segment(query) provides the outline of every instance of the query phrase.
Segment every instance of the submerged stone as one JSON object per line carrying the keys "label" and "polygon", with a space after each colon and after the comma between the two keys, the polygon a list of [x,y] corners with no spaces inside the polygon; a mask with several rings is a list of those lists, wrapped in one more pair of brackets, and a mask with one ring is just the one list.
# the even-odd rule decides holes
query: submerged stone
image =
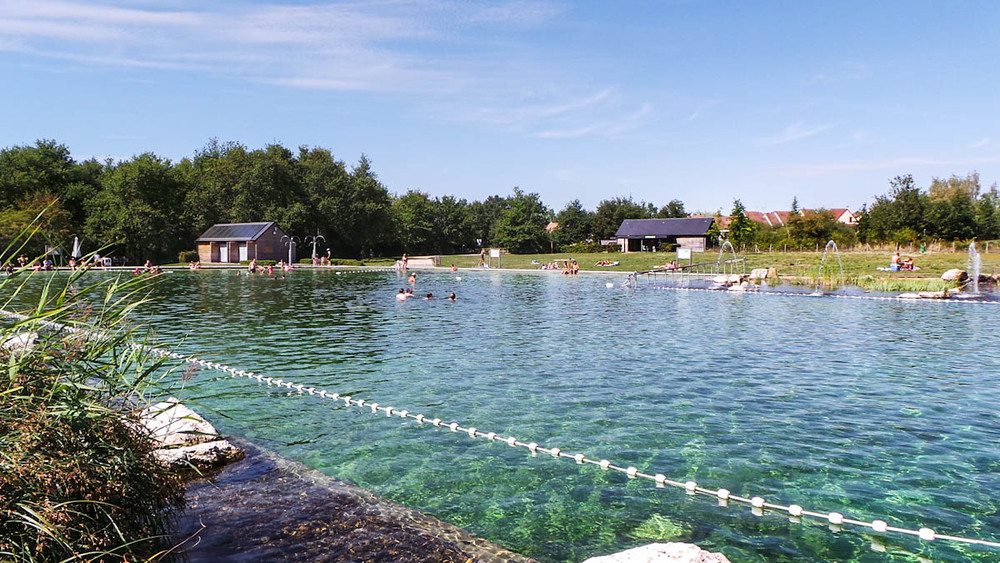
{"label": "submerged stone", "polygon": [[729,563],[728,558],[723,554],[706,551],[693,544],[672,542],[673,543],[654,543],[609,555],[590,558],[585,560],[584,563]]}

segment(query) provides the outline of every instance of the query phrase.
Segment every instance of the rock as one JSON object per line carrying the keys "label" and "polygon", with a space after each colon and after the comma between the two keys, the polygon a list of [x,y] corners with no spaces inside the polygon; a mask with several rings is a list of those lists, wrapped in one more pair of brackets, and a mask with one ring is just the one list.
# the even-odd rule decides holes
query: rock
{"label": "rock", "polygon": [[0,344],[0,348],[17,353],[23,353],[32,350],[38,341],[38,333],[32,332],[21,332],[12,336]]}
{"label": "rock", "polygon": [[750,275],[750,280],[759,280],[766,279],[769,275],[769,269],[765,268],[759,268],[751,270]]}
{"label": "rock", "polygon": [[140,417],[142,425],[161,446],[154,454],[160,462],[176,470],[188,470],[193,468],[198,471],[215,468],[240,459],[245,455],[241,450],[227,441],[220,438],[215,428],[196,413],[178,402],[177,398],[171,398],[166,401],[155,404],[143,410]]}
{"label": "rock", "polygon": [[952,269],[947,271],[942,274],[941,279],[945,281],[963,281],[967,279],[968,275],[966,271],[959,269]]}
{"label": "rock", "polygon": [[730,563],[727,557],[720,553],[714,553],[704,550],[693,544],[673,542],[671,543],[654,543],[613,554],[586,559],[583,563]]}
{"label": "rock", "polygon": [[178,402],[177,398],[171,398],[166,401],[158,403],[144,409],[141,415],[142,423],[154,439],[164,447],[188,445],[218,440],[219,436],[215,428],[196,413]]}
{"label": "rock", "polygon": [[932,292],[927,291],[923,292],[919,292],[919,297],[923,299],[944,299],[948,297],[947,293],[943,291],[937,292]]}
{"label": "rock", "polygon": [[897,296],[898,299],[919,299],[922,297],[917,293],[902,293]]}
{"label": "rock", "polygon": [[182,470],[191,469],[192,466],[200,470],[212,469],[242,459],[243,451],[226,440],[216,440],[177,448],[164,448],[157,450],[154,455],[161,463],[175,470]]}

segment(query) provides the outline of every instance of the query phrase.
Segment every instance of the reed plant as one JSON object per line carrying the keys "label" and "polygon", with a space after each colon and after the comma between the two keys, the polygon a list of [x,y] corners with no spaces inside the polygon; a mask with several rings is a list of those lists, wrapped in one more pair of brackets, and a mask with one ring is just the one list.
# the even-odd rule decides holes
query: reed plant
{"label": "reed plant", "polygon": [[[155,559],[167,553],[166,532],[170,512],[183,504],[183,484],[179,477],[158,464],[152,454],[156,445],[139,422],[139,413],[163,372],[162,358],[152,355],[143,347],[144,335],[130,320],[130,314],[147,298],[148,287],[146,279],[105,279],[87,284],[85,273],[33,273],[23,268],[0,281],[3,311],[8,312],[31,293],[31,306],[15,315],[5,314],[0,329],[0,360],[4,368],[0,378],[0,561],[18,561]],[[3,253],[5,265],[24,248],[15,241]]]}

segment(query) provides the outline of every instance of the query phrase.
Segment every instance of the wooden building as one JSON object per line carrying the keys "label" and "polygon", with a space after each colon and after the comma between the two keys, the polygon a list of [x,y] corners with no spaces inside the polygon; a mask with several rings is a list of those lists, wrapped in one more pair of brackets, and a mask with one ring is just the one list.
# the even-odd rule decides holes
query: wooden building
{"label": "wooden building", "polygon": [[714,222],[714,218],[690,217],[688,218],[653,219],[628,219],[623,221],[616,234],[622,252],[666,250],[667,245],[676,244],[681,248],[688,248],[696,252],[703,252],[706,246],[707,231]]}
{"label": "wooden building", "polygon": [[[288,248],[281,239],[286,234],[273,222],[218,224],[212,226],[196,240],[199,260],[204,263],[237,263],[253,259],[262,260],[288,260]],[[294,245],[292,251],[292,262],[296,260]]]}

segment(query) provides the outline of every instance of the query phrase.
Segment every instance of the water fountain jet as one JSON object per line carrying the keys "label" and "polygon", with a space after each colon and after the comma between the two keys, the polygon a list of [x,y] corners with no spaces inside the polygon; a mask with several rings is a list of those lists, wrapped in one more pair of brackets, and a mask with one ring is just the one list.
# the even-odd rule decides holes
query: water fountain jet
{"label": "water fountain jet", "polygon": [[967,268],[972,284],[972,291],[974,295],[979,295],[979,280],[981,268],[981,258],[976,247],[976,243],[972,242],[969,246],[968,251],[968,259]]}

